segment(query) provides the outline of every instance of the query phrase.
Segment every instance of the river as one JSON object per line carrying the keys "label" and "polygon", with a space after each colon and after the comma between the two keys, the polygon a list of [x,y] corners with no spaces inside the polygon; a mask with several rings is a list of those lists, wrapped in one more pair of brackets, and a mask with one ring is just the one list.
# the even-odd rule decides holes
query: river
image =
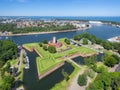
{"label": "river", "polygon": [[[82,31],[76,31],[68,32],[58,33],[42,34],[30,35],[16,36],[12,36],[4,37],[0,36],[1,41],[2,40],[5,39],[9,39],[13,40],[16,44],[21,45],[27,43],[40,42],[44,39],[50,40],[54,37],[52,36],[56,36],[57,39],[64,37],[73,38],[73,36],[86,32],[87,32],[96,36],[105,40],[106,40],[112,37],[119,36],[120,34],[120,28],[112,27],[114,26],[104,25],[93,25],[91,29]],[[37,73],[36,62],[35,60],[38,55],[34,52],[33,53],[27,52],[30,60],[30,69],[28,70],[24,70],[24,85],[26,90],[48,90],[54,86],[54,85],[62,80],[63,80],[63,76],[61,74],[62,69],[66,69],[64,70],[70,74],[72,73],[74,69],[71,65],[67,63],[62,67],[50,75],[40,81],[38,80]]]}
{"label": "river", "polygon": [[40,42],[45,39],[50,40],[53,38],[54,35],[57,39],[65,37],[69,38],[73,38],[73,36],[86,32],[87,32],[96,36],[105,40],[106,40],[112,37],[119,36],[120,34],[120,28],[118,28],[108,25],[93,25],[91,29],[82,31],[78,30],[79,31],[65,32],[56,33],[42,34],[30,35],[16,36],[12,36],[4,37],[0,36],[0,40],[5,39],[9,39],[13,40],[16,44],[21,45],[27,43]]}

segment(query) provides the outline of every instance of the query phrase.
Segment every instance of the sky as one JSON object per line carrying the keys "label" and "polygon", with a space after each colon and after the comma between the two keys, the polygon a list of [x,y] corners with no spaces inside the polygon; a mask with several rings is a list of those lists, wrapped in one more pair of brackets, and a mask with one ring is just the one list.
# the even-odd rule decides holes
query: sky
{"label": "sky", "polygon": [[0,0],[0,16],[120,16],[120,0]]}

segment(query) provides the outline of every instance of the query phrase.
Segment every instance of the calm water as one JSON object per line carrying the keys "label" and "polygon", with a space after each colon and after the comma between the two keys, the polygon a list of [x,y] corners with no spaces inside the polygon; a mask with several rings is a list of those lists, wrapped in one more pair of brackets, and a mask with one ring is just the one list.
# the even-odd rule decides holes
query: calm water
{"label": "calm water", "polygon": [[[79,56],[72,59],[72,60],[76,62],[76,63],[80,65],[84,65],[84,58]],[[97,55],[97,60],[100,61],[102,61],[102,58],[103,54],[101,53],[99,53],[98,57]]]}
{"label": "calm water", "polygon": [[37,56],[39,56],[35,53],[37,52],[29,53],[31,52],[27,52],[28,56],[30,60],[30,69],[28,70],[24,70],[24,76],[23,74],[24,80],[24,82],[25,90],[49,90],[57,83],[58,83],[64,79],[64,78],[61,72],[62,72],[63,68],[64,70],[64,71],[68,73],[69,75],[74,71],[74,67],[70,64],[66,62],[64,66],[63,66],[59,69],[54,72],[48,76],[42,79],[43,80],[38,80],[38,76],[36,64],[36,60],[35,62]]}
{"label": "calm water", "polygon": [[0,18],[4,18],[2,17],[7,18],[17,18],[26,19],[39,20],[49,20],[60,19],[64,19],[69,20],[67,19],[72,20],[98,20],[107,21],[111,21],[120,22],[120,16],[0,16]]}
{"label": "calm water", "polygon": [[29,35],[20,36],[16,36],[6,37],[8,38],[4,37],[0,37],[0,39],[10,39],[14,41],[16,43],[20,45],[26,43],[39,42],[43,40],[44,39],[50,40],[54,37],[52,36],[56,36],[57,38],[58,39],[64,37],[73,38],[73,36],[86,32],[87,32],[96,36],[105,40],[107,40],[107,39],[115,36],[119,36],[120,34],[120,28],[113,27],[108,25],[93,25],[91,29],[90,30],[80,31],[67,32],[59,33],[44,34]]}

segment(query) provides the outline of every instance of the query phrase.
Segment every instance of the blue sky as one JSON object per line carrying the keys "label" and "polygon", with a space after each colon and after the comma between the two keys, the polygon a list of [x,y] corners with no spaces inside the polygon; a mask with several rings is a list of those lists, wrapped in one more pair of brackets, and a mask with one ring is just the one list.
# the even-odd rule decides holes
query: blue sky
{"label": "blue sky", "polygon": [[120,0],[0,0],[0,16],[120,16]]}

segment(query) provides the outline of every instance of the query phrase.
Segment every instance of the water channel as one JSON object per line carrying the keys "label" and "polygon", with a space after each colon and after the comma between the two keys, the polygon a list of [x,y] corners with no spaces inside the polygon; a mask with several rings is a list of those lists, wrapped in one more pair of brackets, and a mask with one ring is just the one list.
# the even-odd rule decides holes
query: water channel
{"label": "water channel", "polygon": [[[96,36],[105,40],[107,40],[107,39],[112,37],[119,36],[120,34],[120,28],[113,27],[108,25],[93,25],[91,29],[90,30],[80,31],[67,32],[61,33],[42,34],[30,35],[18,36],[2,37],[0,35],[0,40],[6,39],[10,39],[14,41],[16,44],[21,45],[27,43],[39,42],[43,40],[44,39],[51,40],[54,35],[55,37],[56,35],[57,39],[64,37],[72,38],[74,36],[82,33],[87,32]],[[25,90],[49,90],[57,83],[63,80],[63,77],[61,73],[62,69],[63,69],[69,74],[71,74],[73,72],[74,68],[68,63],[67,63],[62,67],[56,71],[45,78],[39,81],[38,78],[37,70],[36,65],[36,57],[38,56],[34,51],[33,53],[27,52],[28,54],[28,56],[30,60],[30,69],[28,70],[24,70],[24,74],[23,76],[24,78],[24,82]],[[75,59],[74,61],[78,62],[76,63],[81,63],[83,60],[78,57],[76,57],[80,59],[79,60]]]}

